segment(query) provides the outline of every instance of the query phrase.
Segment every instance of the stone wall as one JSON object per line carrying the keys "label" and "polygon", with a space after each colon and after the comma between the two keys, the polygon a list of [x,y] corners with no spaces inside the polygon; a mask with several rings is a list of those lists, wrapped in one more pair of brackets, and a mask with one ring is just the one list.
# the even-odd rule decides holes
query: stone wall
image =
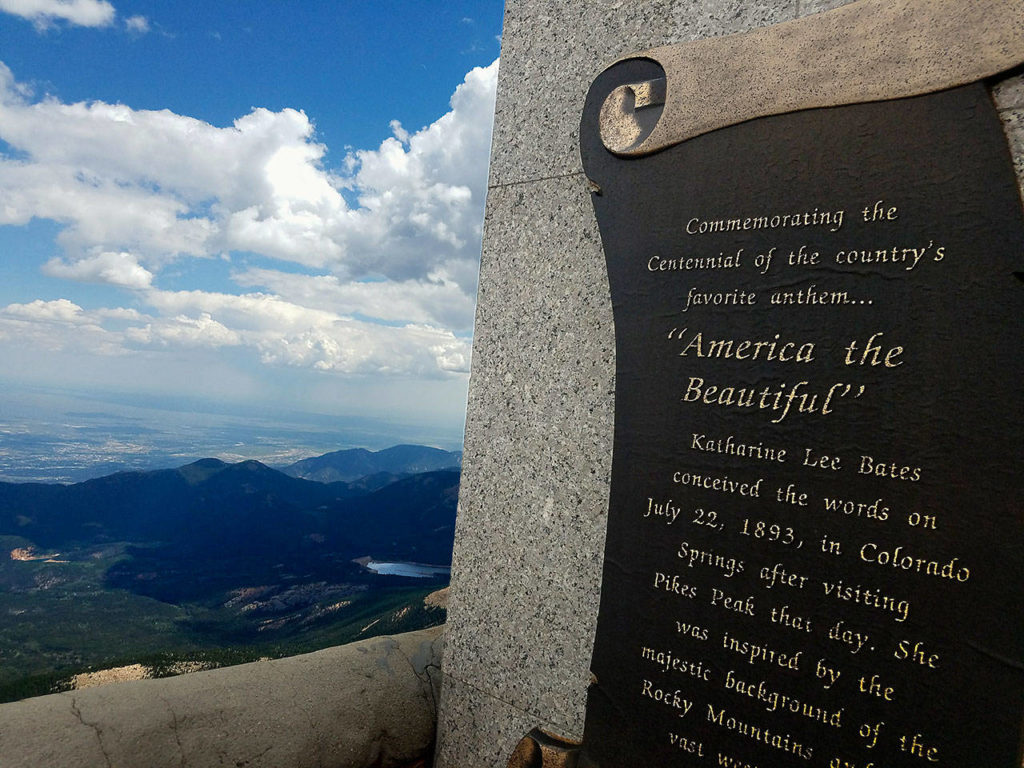
{"label": "stone wall", "polygon": [[429,755],[434,742],[443,627],[388,637],[380,637],[303,655],[156,680],[141,680],[34,698],[0,706],[0,764],[6,768],[211,768],[215,766],[244,766],[248,768],[400,768]]}
{"label": "stone wall", "polygon": [[[594,77],[617,57],[655,46],[744,31],[838,7],[838,0],[507,0],[491,162],[445,662],[436,768],[504,767],[517,741],[536,725],[573,739],[581,736],[600,585],[612,447],[614,375],[614,337],[603,253],[578,150],[578,130],[585,95]],[[1019,177],[1024,173],[1024,83],[1016,76],[995,87],[997,102],[1011,138]]]}

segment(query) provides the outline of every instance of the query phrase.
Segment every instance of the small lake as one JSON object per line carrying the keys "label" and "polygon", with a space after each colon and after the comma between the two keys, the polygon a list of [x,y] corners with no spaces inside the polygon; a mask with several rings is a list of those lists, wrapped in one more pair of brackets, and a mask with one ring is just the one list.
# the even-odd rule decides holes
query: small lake
{"label": "small lake", "polygon": [[451,567],[402,562],[383,562],[370,560],[365,567],[369,570],[381,575],[390,575],[414,578],[426,578],[442,576],[450,576]]}

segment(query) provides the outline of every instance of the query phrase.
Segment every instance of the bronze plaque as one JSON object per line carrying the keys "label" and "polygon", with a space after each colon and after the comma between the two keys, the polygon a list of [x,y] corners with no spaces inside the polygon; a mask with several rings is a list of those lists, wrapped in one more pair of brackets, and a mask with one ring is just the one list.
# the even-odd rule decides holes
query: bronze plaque
{"label": "bronze plaque", "polygon": [[601,109],[611,95],[637,111],[638,131],[656,117],[664,73],[653,60],[633,59],[607,69],[591,87],[581,127],[582,151],[607,260],[616,334],[615,435],[607,545],[581,765],[866,768],[1009,768],[1020,765],[1022,704],[1021,513],[1017,500],[1022,436],[1020,340],[1024,217],[1005,136],[985,85],[975,84],[924,96],[770,116],[716,130],[643,158],[620,157],[607,150],[600,134]]}

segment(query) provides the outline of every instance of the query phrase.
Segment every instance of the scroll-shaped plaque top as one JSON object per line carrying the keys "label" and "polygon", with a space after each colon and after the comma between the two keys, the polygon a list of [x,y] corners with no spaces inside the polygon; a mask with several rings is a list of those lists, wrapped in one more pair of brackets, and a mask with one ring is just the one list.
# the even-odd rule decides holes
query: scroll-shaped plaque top
{"label": "scroll-shaped plaque top", "polygon": [[860,0],[834,10],[747,33],[649,49],[628,58],[653,60],[663,69],[666,77],[623,84],[609,94],[600,113],[600,136],[607,150],[625,156],[639,156],[660,150],[702,133],[757,117],[806,109],[914,96],[972,82],[1003,72],[1024,61],[1024,0]]}
{"label": "scroll-shaped plaque top", "polygon": [[[1019,2],[864,2],[820,17],[742,36],[649,52],[611,65],[592,85],[580,127],[581,149],[607,264],[616,342],[615,429],[603,578],[583,741],[573,758],[581,768],[1019,768],[1024,707],[1024,543],[1019,496],[1024,417],[1021,318],[1024,313],[1024,213],[1005,133],[984,83],[960,83],[1016,62],[1023,38]],[[851,24],[840,39],[819,32]]]}

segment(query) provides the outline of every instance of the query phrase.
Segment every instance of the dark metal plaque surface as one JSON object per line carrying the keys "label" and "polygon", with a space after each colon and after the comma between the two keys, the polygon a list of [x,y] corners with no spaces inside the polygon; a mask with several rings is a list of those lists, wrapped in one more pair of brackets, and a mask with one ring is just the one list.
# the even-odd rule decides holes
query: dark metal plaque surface
{"label": "dark metal plaque surface", "polygon": [[1021,517],[1018,499],[1022,425],[1020,331],[1024,221],[1007,144],[986,88],[980,83],[922,97],[807,111],[764,118],[708,133],[642,159],[620,159],[603,148],[598,128],[600,106],[617,86],[660,78],[658,65],[634,59],[608,69],[591,88],[581,128],[582,151],[607,260],[616,334],[616,413],[607,549],[581,765],[866,768],[1010,768],[1018,765],[1022,714]]}

